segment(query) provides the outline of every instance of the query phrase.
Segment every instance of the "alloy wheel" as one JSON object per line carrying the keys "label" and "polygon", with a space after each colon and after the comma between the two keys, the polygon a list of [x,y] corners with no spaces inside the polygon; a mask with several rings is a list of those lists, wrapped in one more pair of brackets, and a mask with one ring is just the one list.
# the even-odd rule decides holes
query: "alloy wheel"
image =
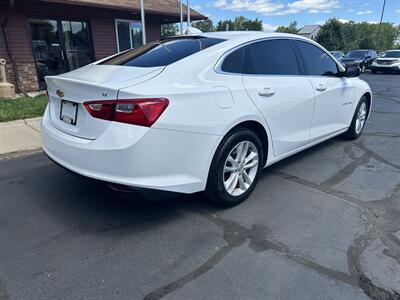
{"label": "alloy wheel", "polygon": [[355,130],[357,134],[360,134],[364,126],[367,114],[367,110],[366,103],[364,102],[362,102],[358,110],[356,120],[355,126]]}
{"label": "alloy wheel", "polygon": [[252,184],[256,176],[259,165],[259,155],[256,147],[251,141],[242,141],[231,150],[225,162],[223,170],[223,178],[225,190],[232,196],[238,196],[246,192]]}

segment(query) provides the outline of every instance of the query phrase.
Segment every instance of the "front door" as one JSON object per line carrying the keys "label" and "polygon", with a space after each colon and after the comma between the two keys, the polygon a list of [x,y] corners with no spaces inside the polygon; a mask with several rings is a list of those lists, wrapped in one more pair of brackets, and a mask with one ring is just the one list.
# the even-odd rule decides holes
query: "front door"
{"label": "front door", "polygon": [[311,84],[307,77],[301,74],[298,62],[294,53],[291,40],[272,39],[253,43],[244,48],[243,84],[248,94],[263,115],[269,127],[272,137],[273,148],[275,156],[280,156],[285,154],[307,144],[310,138],[309,132],[312,119],[315,101],[315,95]]}
{"label": "front door", "polygon": [[339,76],[339,70],[336,63],[325,51],[314,45],[304,41],[295,41],[295,44],[300,53],[306,72],[315,92],[316,96],[315,111],[310,131],[311,141],[318,140],[348,127],[350,124],[352,116],[352,110],[354,98],[354,86],[351,79]]}
{"label": "front door", "polygon": [[90,39],[88,23],[84,21],[71,21],[51,19],[34,18],[30,18],[29,23],[33,55],[35,59],[39,85],[40,89],[46,89],[44,77],[48,75],[57,75],[83,66],[93,61],[92,51],[90,45]]}

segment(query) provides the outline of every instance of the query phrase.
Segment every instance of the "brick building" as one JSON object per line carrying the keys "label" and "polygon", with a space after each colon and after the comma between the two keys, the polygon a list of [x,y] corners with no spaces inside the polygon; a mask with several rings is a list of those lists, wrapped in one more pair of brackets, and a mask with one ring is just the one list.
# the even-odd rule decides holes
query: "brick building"
{"label": "brick building", "polygon": [[[140,19],[140,0],[0,0],[0,58],[5,58],[7,62],[6,68],[8,80],[24,92],[33,91],[45,88],[44,76],[57,74],[69,71],[117,52],[138,46],[142,44],[142,27]],[[180,5],[178,0],[145,0],[146,24],[146,34],[147,42],[159,39],[162,24],[179,22],[180,16]],[[206,18],[192,9],[191,14],[192,21]]]}

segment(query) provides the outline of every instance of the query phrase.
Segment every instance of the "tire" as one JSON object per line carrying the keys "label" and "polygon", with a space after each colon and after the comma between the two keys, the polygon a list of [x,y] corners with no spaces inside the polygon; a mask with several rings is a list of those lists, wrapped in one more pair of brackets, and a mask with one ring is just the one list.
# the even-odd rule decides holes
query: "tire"
{"label": "tire", "polygon": [[363,63],[360,67],[361,73],[364,73],[366,69],[366,67]]}
{"label": "tire", "polygon": [[[208,199],[219,206],[228,207],[234,206],[246,200],[253,191],[259,179],[260,174],[265,162],[264,157],[264,150],[261,141],[257,134],[250,130],[245,128],[238,128],[227,134],[221,142],[214,155],[209,172],[205,193]],[[238,155],[242,146],[247,144],[247,148],[246,155],[240,159]],[[256,159],[249,160],[247,169],[246,164],[242,163],[244,157],[248,159],[252,157]],[[256,161],[256,167],[248,167]],[[231,160],[236,160],[235,165]],[[237,169],[235,171],[228,169]],[[232,185],[228,184],[232,181]],[[257,157],[253,155],[256,153]],[[230,158],[228,161],[228,155]]]}
{"label": "tire", "polygon": [[377,74],[377,70],[375,69],[371,69],[371,73],[373,74]]}
{"label": "tire", "polygon": [[[366,96],[363,96],[360,100],[357,106],[351,123],[349,128],[348,129],[343,135],[343,137],[349,140],[354,140],[361,136],[363,130],[365,126],[367,116],[368,112],[369,101]],[[361,128],[357,126],[359,126],[360,119],[357,117],[359,117],[359,113],[364,114],[359,111],[363,110],[363,112],[365,107],[365,112],[363,121],[361,125]]]}

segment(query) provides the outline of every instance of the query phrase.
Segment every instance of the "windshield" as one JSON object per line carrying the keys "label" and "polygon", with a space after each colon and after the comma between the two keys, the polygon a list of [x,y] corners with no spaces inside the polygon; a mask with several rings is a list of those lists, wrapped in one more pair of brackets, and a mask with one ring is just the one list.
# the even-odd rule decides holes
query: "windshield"
{"label": "windshield", "polygon": [[358,50],[354,51],[351,51],[348,55],[347,57],[350,58],[358,58],[363,59],[367,55],[368,51],[362,50]]}
{"label": "windshield", "polygon": [[212,38],[197,36],[199,37],[178,37],[166,39],[151,43],[126,51],[103,62],[100,64],[107,65],[115,65],[137,67],[151,67],[166,66],[191,55],[223,41],[223,39]]}
{"label": "windshield", "polygon": [[340,58],[344,55],[340,52],[339,52],[333,51],[335,52],[331,52],[334,57],[336,58]]}
{"label": "windshield", "polygon": [[386,58],[400,58],[400,51],[388,51],[384,53],[381,57]]}

